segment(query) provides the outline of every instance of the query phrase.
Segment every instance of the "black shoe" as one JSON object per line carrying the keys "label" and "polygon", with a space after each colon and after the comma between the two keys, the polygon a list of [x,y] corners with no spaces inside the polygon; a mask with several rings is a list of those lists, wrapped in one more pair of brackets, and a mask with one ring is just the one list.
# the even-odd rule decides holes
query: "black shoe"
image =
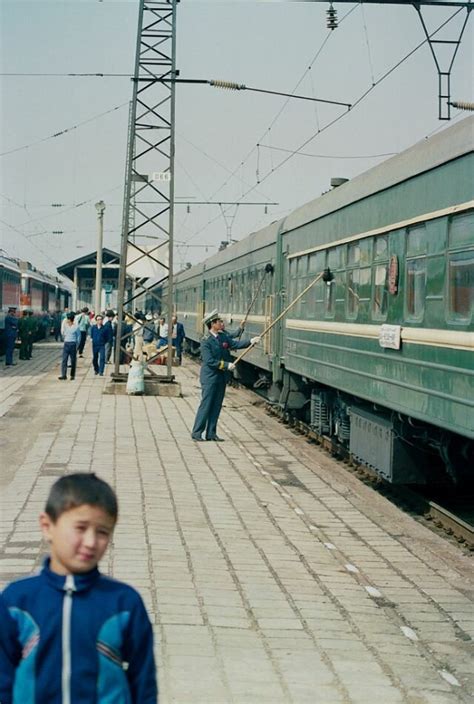
{"label": "black shoe", "polygon": [[76,377],[72,376],[71,375],[70,380],[75,380],[75,378]]}
{"label": "black shoe", "polygon": [[217,436],[213,436],[215,437],[207,438],[206,439],[207,441],[224,442],[224,439],[221,438]]}
{"label": "black shoe", "polygon": [[65,376],[60,376],[59,375],[58,380],[65,380],[68,378]]}
{"label": "black shoe", "polygon": [[192,435],[191,438],[195,441],[200,442],[204,442],[204,439],[200,436],[196,436]]}
{"label": "black shoe", "polygon": [[79,358],[83,358],[83,354],[79,354],[78,356]]}

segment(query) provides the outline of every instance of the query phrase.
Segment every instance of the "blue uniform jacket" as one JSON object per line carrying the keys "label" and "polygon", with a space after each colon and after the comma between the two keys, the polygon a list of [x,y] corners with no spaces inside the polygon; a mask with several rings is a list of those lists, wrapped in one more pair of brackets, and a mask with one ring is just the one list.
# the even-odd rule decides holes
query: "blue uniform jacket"
{"label": "blue uniform jacket", "polygon": [[229,363],[232,362],[231,350],[242,349],[250,345],[250,341],[239,341],[232,338],[224,332],[220,332],[216,337],[210,334],[201,341],[201,354],[202,362],[200,374],[200,379],[201,385],[226,382],[229,378],[228,367]]}
{"label": "blue uniform jacket", "polygon": [[176,325],[176,339],[178,343],[179,344],[180,344],[184,341],[185,337],[185,331],[184,326],[181,322],[177,322]]}
{"label": "blue uniform jacket", "polygon": [[11,616],[6,628],[0,627],[0,666],[5,665],[0,680],[0,703],[5,704],[113,704],[157,704],[157,691],[152,628],[141,598],[132,587],[102,575],[97,568],[85,574],[64,576],[51,572],[48,559],[39,574],[11,583],[3,593],[3,600]]}
{"label": "blue uniform jacket", "polygon": [[11,337],[16,338],[18,331],[18,317],[7,314],[5,318],[5,333],[7,337]]}
{"label": "blue uniform jacket", "polygon": [[113,333],[112,326],[105,324],[100,327],[96,325],[91,326],[91,335],[93,347],[97,348],[103,346],[107,343],[112,342],[113,338]]}

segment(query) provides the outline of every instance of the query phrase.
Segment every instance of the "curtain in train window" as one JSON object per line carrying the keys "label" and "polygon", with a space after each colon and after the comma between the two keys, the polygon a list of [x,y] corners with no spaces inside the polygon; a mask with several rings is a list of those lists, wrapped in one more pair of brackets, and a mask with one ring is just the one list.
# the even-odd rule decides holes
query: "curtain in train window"
{"label": "curtain in train window", "polygon": [[422,318],[424,312],[426,280],[426,262],[424,257],[419,259],[411,260],[407,261],[406,294],[406,308],[408,317],[418,319]]}
{"label": "curtain in train window", "polygon": [[469,320],[474,302],[474,250],[472,251],[464,252],[451,255],[449,259],[449,310],[453,317],[465,320]]}

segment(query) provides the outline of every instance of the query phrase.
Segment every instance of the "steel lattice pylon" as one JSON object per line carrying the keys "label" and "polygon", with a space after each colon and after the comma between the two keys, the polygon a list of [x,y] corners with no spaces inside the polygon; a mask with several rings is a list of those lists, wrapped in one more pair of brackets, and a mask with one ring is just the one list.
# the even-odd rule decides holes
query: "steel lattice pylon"
{"label": "steel lattice pylon", "polygon": [[[176,8],[178,0],[140,0],[139,5],[135,68],[133,82],[133,94],[130,110],[122,231],[120,270],[118,289],[118,317],[114,377],[120,377],[120,352],[122,348],[122,320],[125,311],[130,314],[133,301],[145,293],[153,294],[151,289],[159,283],[167,281],[167,320],[171,322],[173,295],[173,254],[175,106],[176,50]],[[172,380],[172,355],[168,354],[167,380]],[[153,270],[160,279],[149,286],[150,274],[143,269]],[[127,293],[127,282],[130,278],[136,281],[131,293]],[[172,327],[169,323],[168,345],[171,349]],[[143,244],[143,239],[155,241],[152,245]],[[137,268],[144,270],[137,276]]]}
{"label": "steel lattice pylon", "polygon": [[[417,12],[438,72],[438,89],[439,120],[449,120],[451,116],[451,87],[450,83],[451,71],[469,18],[470,12],[474,7],[474,0],[360,0],[364,4],[384,4],[414,7]],[[447,8],[453,7],[466,12],[461,28],[444,38],[433,38],[426,26],[422,13],[422,6],[442,7]],[[337,26],[337,20],[333,5],[351,3],[355,0],[292,0],[296,2],[308,2],[325,3],[329,5],[332,17],[327,27],[334,30]],[[451,48],[451,56],[446,60],[438,49],[442,48],[446,49]]]}

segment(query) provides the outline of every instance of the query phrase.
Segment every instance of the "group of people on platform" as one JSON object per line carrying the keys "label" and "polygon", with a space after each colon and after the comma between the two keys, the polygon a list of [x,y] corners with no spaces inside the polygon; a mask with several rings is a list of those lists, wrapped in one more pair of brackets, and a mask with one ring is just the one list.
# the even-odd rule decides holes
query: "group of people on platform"
{"label": "group of people on platform", "polygon": [[[105,313],[92,314],[86,306],[78,313],[66,311],[61,327],[61,335],[64,342],[60,380],[66,380],[68,366],[70,370],[70,378],[74,380],[78,357],[82,357],[88,337],[92,340],[92,364],[96,375],[103,376],[106,364],[110,363],[115,345],[117,326],[117,316],[114,310],[109,310]],[[122,322],[120,364],[126,363],[133,357],[140,360],[143,356],[152,357],[154,353],[168,344],[168,326],[164,317],[150,313],[144,314],[141,310],[132,315],[126,314]],[[184,326],[173,315],[172,320],[172,342],[179,364],[182,364],[182,355],[185,336]]]}
{"label": "group of people on platform", "polygon": [[43,318],[39,319],[31,310],[22,310],[19,318],[16,307],[10,306],[6,315],[4,323],[5,351],[5,366],[9,367],[17,365],[14,359],[14,350],[18,339],[20,344],[19,355],[19,360],[30,360],[32,357],[34,343],[38,338],[46,336],[43,333]]}

